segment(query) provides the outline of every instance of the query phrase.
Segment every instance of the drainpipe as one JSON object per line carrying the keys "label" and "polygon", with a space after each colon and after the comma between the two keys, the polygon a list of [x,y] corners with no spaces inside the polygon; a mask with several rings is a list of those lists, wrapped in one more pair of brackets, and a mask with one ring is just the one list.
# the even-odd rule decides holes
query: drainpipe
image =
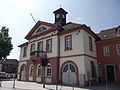
{"label": "drainpipe", "polygon": [[59,75],[60,77],[59,73],[60,75],[59,71],[60,72],[59,68],[60,70],[60,39],[58,35],[57,34],[58,44],[57,48],[58,47],[57,53],[58,57],[57,64],[57,79],[56,90],[58,90],[58,85],[60,82]]}

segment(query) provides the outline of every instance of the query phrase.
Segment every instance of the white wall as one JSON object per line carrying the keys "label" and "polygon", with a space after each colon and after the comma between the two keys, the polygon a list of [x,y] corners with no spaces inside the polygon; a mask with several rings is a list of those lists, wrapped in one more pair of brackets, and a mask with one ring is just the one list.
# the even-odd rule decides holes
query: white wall
{"label": "white wall", "polygon": [[[53,35],[57,33],[57,32],[58,31],[47,34],[44,36],[44,35],[37,38],[32,39],[30,40],[28,45],[27,48],[27,57],[23,57],[23,53],[24,47],[21,47],[20,54],[20,60],[30,60],[30,50],[31,44],[35,44],[35,51],[37,51],[37,43],[41,41],[43,41],[43,50],[46,51],[46,42],[48,39],[52,39],[52,52],[51,53],[47,53],[47,56],[50,57],[57,57],[58,55],[58,36],[57,35],[50,37],[47,36]],[[44,38],[46,39],[41,39]],[[48,38],[45,38],[46,37]],[[34,43],[34,41],[35,41],[35,42]]]}
{"label": "white wall", "polygon": [[[82,31],[81,29],[79,34],[78,31],[67,34],[60,36],[60,55],[63,56],[73,55],[78,54],[83,54],[84,53],[83,44],[83,36]],[[69,50],[65,51],[65,36],[67,36],[68,35],[72,35],[72,50]],[[77,34],[78,32],[78,36]]]}
{"label": "white wall", "polygon": [[[90,63],[90,61],[93,61],[95,66],[94,66],[96,70],[97,60],[96,59],[85,56],[85,80],[88,81],[88,79],[92,80],[93,79],[95,78],[91,78],[91,68]],[[90,75],[90,76],[88,76],[88,71]],[[89,77],[90,77],[89,79],[88,77]]]}
{"label": "white wall", "polygon": [[[83,39],[84,49],[84,53],[88,55],[96,57],[96,49],[95,38],[93,37],[85,31],[83,31]],[[92,39],[93,51],[90,51],[89,48],[89,35]]]}
{"label": "white wall", "polygon": [[[28,51],[29,53],[29,47],[28,46],[24,46],[20,48],[20,52],[19,61],[28,60],[30,57]],[[26,57],[23,57],[24,47],[27,47],[27,50]]]}

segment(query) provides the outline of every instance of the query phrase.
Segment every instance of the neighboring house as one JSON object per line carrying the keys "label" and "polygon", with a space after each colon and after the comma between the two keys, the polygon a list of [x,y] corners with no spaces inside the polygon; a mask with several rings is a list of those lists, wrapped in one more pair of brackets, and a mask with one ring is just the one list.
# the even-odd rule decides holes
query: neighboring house
{"label": "neighboring house", "polygon": [[116,82],[120,82],[120,26],[106,30],[102,30],[98,35],[101,39],[101,40],[96,42],[97,49],[97,53],[98,63],[100,68],[99,69],[101,73],[101,80],[103,81],[107,81],[112,82],[110,81],[114,82],[112,81]]}
{"label": "neighboring house", "polygon": [[1,62],[0,60],[0,64],[2,64],[2,68],[1,72],[5,72],[9,74],[17,74],[18,70],[18,63],[19,63],[17,59],[8,59],[6,60]]}
{"label": "neighboring house", "polygon": [[[95,41],[99,40],[99,37],[88,27],[84,24],[78,24],[70,22],[71,23],[66,23],[66,16],[67,12],[63,9],[61,8],[53,12],[55,15],[55,22],[54,24],[46,22],[40,21],[39,20],[26,36],[25,38],[29,41],[19,46],[21,48],[20,52],[20,56],[18,72],[18,80],[27,81],[43,82],[43,72],[45,69],[45,82],[48,83],[52,83],[56,84],[57,83],[61,83],[70,85],[74,84],[81,85],[81,86],[86,84],[90,81],[93,82],[96,80],[95,75],[95,69],[97,62],[96,45]],[[41,66],[41,59],[39,51],[46,51],[49,62],[48,66],[45,68]]]}

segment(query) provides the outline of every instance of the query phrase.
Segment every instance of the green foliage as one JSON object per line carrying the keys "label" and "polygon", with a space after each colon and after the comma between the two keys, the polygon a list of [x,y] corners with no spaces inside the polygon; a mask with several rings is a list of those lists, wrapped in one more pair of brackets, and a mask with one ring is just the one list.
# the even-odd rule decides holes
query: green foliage
{"label": "green foliage", "polygon": [[7,57],[10,53],[13,48],[13,46],[11,42],[11,39],[13,38],[9,37],[9,29],[5,27],[1,27],[3,28],[0,30],[0,60],[3,60],[7,58]]}

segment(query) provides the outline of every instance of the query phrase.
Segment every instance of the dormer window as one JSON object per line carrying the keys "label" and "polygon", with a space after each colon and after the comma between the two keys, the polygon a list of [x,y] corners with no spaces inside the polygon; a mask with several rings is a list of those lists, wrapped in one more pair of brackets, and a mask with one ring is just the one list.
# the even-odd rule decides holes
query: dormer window
{"label": "dormer window", "polygon": [[102,36],[105,38],[108,36],[106,35]]}
{"label": "dormer window", "polygon": [[45,27],[40,27],[36,32],[36,33],[40,33],[45,31],[47,28]]}
{"label": "dormer window", "polygon": [[117,34],[120,35],[120,30],[117,30]]}

